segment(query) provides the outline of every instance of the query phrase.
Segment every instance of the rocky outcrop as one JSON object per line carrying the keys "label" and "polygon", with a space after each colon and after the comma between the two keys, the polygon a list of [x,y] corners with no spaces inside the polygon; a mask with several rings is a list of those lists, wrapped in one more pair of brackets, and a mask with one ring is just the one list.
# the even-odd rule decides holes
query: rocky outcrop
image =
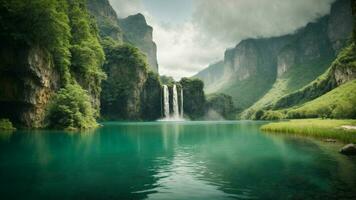
{"label": "rocky outcrop", "polygon": [[334,3],[331,9],[329,20],[327,33],[329,38],[331,42],[336,56],[340,51],[343,47],[344,47],[351,35],[353,28],[352,23],[353,25],[352,12],[352,11],[350,7],[351,3],[350,0],[339,0]]}
{"label": "rocky outcrop", "polygon": [[37,46],[29,47],[25,45],[15,46],[5,43],[0,50],[0,60],[2,61],[0,64],[0,113],[0,117],[9,118],[12,122],[30,127],[42,127],[45,115],[45,111],[50,99],[60,86],[59,79],[59,75],[54,66],[51,55],[46,51]]}
{"label": "rocky outcrop", "polygon": [[109,0],[87,0],[87,5],[88,9],[92,16],[96,19],[98,26],[100,35],[102,39],[111,38],[115,43],[121,44],[124,42],[129,43],[134,46],[140,49],[146,56],[149,67],[153,72],[158,73],[157,48],[152,36],[153,32],[153,28],[147,24],[145,17],[141,14],[133,15],[123,19],[119,19],[115,11],[110,4]]}
{"label": "rocky outcrop", "polygon": [[348,144],[346,145],[342,148],[340,149],[340,153],[346,155],[356,155],[356,145],[354,144]]}
{"label": "rocky outcrop", "polygon": [[183,90],[184,103],[183,106],[184,110],[184,114],[190,118],[191,119],[200,119],[204,116],[206,109],[206,100],[203,88],[204,88],[204,84],[201,80],[194,78],[195,79],[186,78],[182,78],[180,82],[179,82]]}
{"label": "rocky outcrop", "polygon": [[351,44],[340,52],[337,58],[333,63],[329,69],[329,70],[312,82],[300,90],[291,93],[279,99],[276,102],[273,107],[275,109],[280,109],[285,108],[304,103],[319,97],[337,87],[347,82],[356,78],[356,68],[353,63],[354,60],[356,60],[355,52],[356,52],[355,44]]}
{"label": "rocky outcrop", "polygon": [[121,28],[120,28],[117,15],[115,11],[112,7],[109,2],[109,0],[87,0],[87,4],[88,10],[92,16],[96,19],[98,26],[100,35],[102,38],[109,37],[118,42],[122,42],[123,40],[123,34]]}
{"label": "rocky outcrop", "polygon": [[120,25],[124,32],[124,40],[129,43],[139,48],[147,57],[148,63],[150,68],[153,72],[158,73],[157,50],[155,42],[153,42],[153,38],[152,34],[153,32],[153,28],[147,24],[145,17],[141,14],[136,14],[120,20]]}
{"label": "rocky outcrop", "polygon": [[161,114],[160,105],[160,97],[161,85],[157,74],[150,72],[142,54],[138,49],[129,45],[119,45],[106,50],[107,61],[103,68],[109,77],[103,82],[102,89],[101,104],[102,102],[101,113],[105,118],[125,120],[154,120],[159,118]]}

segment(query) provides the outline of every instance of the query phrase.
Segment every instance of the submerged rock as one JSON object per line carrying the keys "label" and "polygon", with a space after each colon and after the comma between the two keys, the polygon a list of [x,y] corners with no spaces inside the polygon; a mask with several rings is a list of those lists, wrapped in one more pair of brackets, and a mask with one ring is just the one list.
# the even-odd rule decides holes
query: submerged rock
{"label": "submerged rock", "polygon": [[340,151],[340,153],[344,154],[345,155],[356,155],[356,145],[354,144],[348,144],[344,146]]}

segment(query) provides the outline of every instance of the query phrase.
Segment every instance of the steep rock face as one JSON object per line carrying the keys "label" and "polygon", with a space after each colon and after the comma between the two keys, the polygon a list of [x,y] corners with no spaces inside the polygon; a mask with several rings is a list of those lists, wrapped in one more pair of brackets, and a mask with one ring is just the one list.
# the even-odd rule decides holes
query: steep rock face
{"label": "steep rock face", "polygon": [[104,66],[104,70],[108,74],[108,78],[103,83],[103,87],[101,99],[102,105],[101,111],[103,116],[107,118],[125,120],[153,120],[159,118],[161,114],[160,105],[160,96],[161,85],[157,74],[148,71],[144,56],[138,49],[129,45],[119,45],[106,50],[107,62]]}
{"label": "steep rock face", "polygon": [[0,48],[0,58],[2,61],[0,65],[0,113],[1,117],[8,118],[15,123],[24,125],[28,127],[41,127],[43,122],[47,105],[51,97],[59,87],[59,73],[55,70],[51,56],[48,52],[38,47],[19,46],[5,45]]}
{"label": "steep rock face", "polygon": [[336,54],[335,53],[336,56],[345,45],[347,41],[351,36],[351,35],[353,28],[352,23],[353,25],[352,13],[351,6],[350,8],[351,3],[350,0],[340,0],[335,2],[331,9],[330,16],[330,18],[328,26],[328,30],[327,32],[331,42],[334,50]]}
{"label": "steep rock face", "polygon": [[147,24],[145,17],[141,14],[136,14],[120,20],[120,25],[124,32],[124,40],[127,42],[132,44],[140,49],[147,57],[149,66],[152,71],[158,73],[157,50],[156,44],[153,42],[153,38],[152,34],[153,30],[152,27]]}
{"label": "steep rock face", "polygon": [[192,119],[200,119],[204,116],[206,109],[206,101],[204,92],[203,87],[204,89],[204,84],[201,80],[197,79],[181,78],[183,79],[179,82],[183,90],[184,102],[183,106],[185,115],[186,115]]}
{"label": "steep rock face", "polygon": [[329,70],[312,82],[300,90],[296,91],[285,96],[279,99],[276,102],[273,107],[275,109],[280,109],[289,107],[301,104],[314,99],[318,97],[347,82],[356,78],[356,68],[353,62],[356,58],[356,53],[355,44],[353,43],[339,53],[338,58],[334,61]]}
{"label": "steep rock face", "polygon": [[[265,39],[250,39],[240,42],[236,47],[225,52],[224,61],[211,66],[207,69],[197,74],[195,77],[200,78],[204,81],[205,87],[205,91],[209,94],[217,92],[222,92],[232,96],[236,106],[240,108],[246,108],[256,101],[272,86],[276,76],[277,54],[287,43],[292,38],[289,36],[280,37]],[[206,75],[210,74],[215,78],[212,79]],[[250,92],[252,88],[254,91]]]}
{"label": "steep rock face", "polygon": [[146,120],[155,120],[161,117],[162,116],[161,109],[161,84],[158,75],[152,72],[148,72],[148,75],[141,93],[141,108],[142,118]]}
{"label": "steep rock face", "polygon": [[121,29],[119,25],[118,18],[116,13],[110,4],[108,0],[87,0],[87,5],[88,9],[92,16],[94,16],[97,22],[99,30],[100,35],[102,38],[109,37],[118,42],[121,42],[123,39],[123,34]]}
{"label": "steep rock face", "polygon": [[277,75],[278,79],[280,77],[288,71],[291,65],[292,66],[294,62],[295,64],[295,51],[292,49],[286,49],[286,50],[280,53],[277,57]]}

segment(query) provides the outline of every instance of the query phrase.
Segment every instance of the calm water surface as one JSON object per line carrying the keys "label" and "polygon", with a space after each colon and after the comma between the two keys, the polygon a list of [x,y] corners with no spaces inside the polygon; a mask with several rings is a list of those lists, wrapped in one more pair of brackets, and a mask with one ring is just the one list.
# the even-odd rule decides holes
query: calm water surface
{"label": "calm water surface", "polygon": [[346,157],[337,152],[341,144],[329,144],[310,139],[260,133],[259,128],[263,122],[186,122],[120,123],[116,122],[104,123],[104,127],[91,132],[71,133],[56,131],[19,131],[12,133],[0,133],[0,199],[190,199],[356,199],[356,157]]}

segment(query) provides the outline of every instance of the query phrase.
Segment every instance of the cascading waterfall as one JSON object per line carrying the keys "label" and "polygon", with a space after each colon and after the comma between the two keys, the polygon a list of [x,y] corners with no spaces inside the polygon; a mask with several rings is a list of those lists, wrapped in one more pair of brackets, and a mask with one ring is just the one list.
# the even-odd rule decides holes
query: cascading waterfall
{"label": "cascading waterfall", "polygon": [[164,112],[164,117],[168,118],[170,114],[169,101],[169,91],[167,85],[163,85],[163,96]]}
{"label": "cascading waterfall", "polygon": [[175,84],[173,86],[173,117],[175,118],[179,118],[179,114],[178,99],[177,88]]}
{"label": "cascading waterfall", "polygon": [[183,88],[181,88],[181,110],[180,115],[182,119],[184,117],[183,104],[184,106],[183,101]]}
{"label": "cascading waterfall", "polygon": [[[170,102],[170,98],[169,89],[167,85],[163,85],[163,97],[162,106],[161,106],[163,110],[163,119],[159,120],[160,121],[182,121],[184,120],[183,115],[183,91],[181,88],[180,93],[180,98],[178,98],[178,94],[177,85],[173,85],[172,92],[171,101],[173,102]],[[172,112],[171,114],[170,107],[170,103],[172,104],[173,108]],[[180,109],[179,107],[179,102],[181,105]]]}

